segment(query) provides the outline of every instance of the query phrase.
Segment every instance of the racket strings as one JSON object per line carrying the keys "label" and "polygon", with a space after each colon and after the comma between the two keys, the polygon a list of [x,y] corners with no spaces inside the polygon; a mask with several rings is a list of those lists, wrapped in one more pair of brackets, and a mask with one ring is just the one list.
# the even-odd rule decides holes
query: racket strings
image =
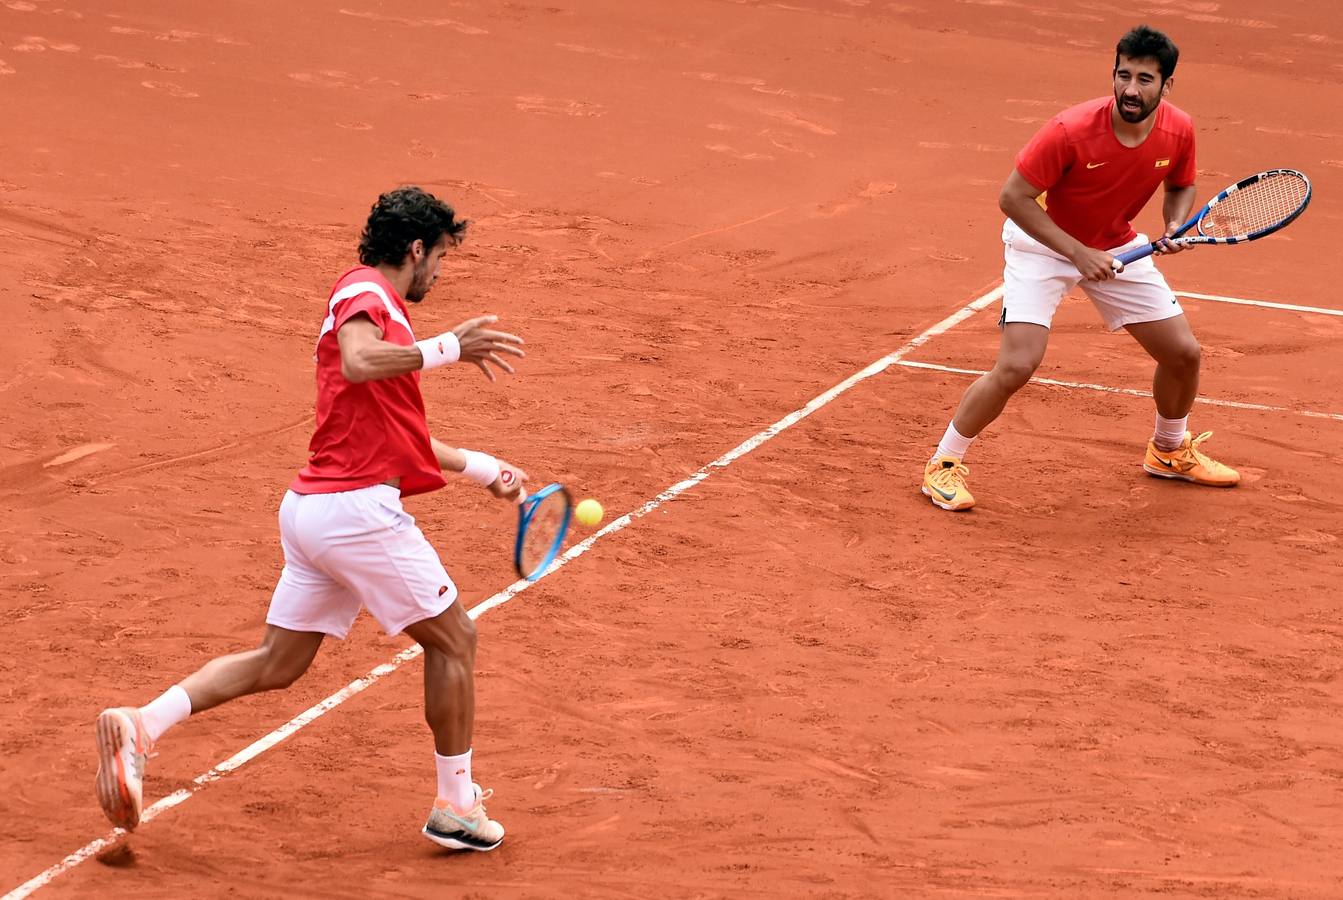
{"label": "racket strings", "polygon": [[1233,193],[1210,209],[1199,222],[1199,233],[1209,237],[1242,237],[1277,226],[1298,211],[1308,199],[1310,192],[1308,182],[1294,173],[1284,173],[1266,177]]}
{"label": "racket strings", "polygon": [[531,516],[523,538],[522,554],[520,562],[527,575],[537,571],[547,562],[547,558],[551,555],[563,527],[568,505],[563,495],[556,493],[541,500]]}

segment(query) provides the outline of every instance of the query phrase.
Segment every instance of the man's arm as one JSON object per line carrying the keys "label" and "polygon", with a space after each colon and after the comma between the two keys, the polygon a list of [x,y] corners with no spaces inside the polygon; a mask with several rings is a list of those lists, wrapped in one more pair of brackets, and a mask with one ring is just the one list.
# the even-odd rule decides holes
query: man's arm
{"label": "man's arm", "polygon": [[[1167,185],[1163,199],[1163,217],[1166,224],[1165,238],[1169,238],[1187,221],[1194,206],[1196,190],[1196,186],[1192,184],[1184,187],[1176,188]],[[1161,246],[1160,252],[1164,254],[1175,253],[1188,249],[1193,245],[1172,244],[1164,239],[1158,242]]]}
{"label": "man's arm", "polygon": [[361,314],[353,317],[343,324],[337,333],[341,357],[341,373],[349,382],[356,383],[399,376],[421,369],[425,361],[419,347],[403,346],[382,340],[383,331],[367,316]]}
{"label": "man's arm", "polygon": [[[436,438],[430,437],[431,445],[441,470],[463,474],[487,487],[494,496],[503,499],[513,499],[519,502],[527,497],[523,484],[528,476],[524,471],[504,461],[495,459],[477,451],[468,451],[451,447]],[[476,455],[476,465],[468,469],[471,453]],[[492,476],[491,480],[487,485],[484,478]]]}
{"label": "man's arm", "polygon": [[1085,279],[1100,280],[1114,278],[1114,258],[1107,252],[1087,247],[1054,223],[1036,199],[1044,192],[1035,187],[1015,168],[1003,186],[999,200],[1000,209],[1028,234],[1046,246],[1073,262]]}
{"label": "man's arm", "polygon": [[520,349],[522,339],[514,335],[484,328],[498,320],[494,315],[467,320],[439,337],[404,346],[382,340],[384,332],[369,318],[361,312],[347,320],[337,332],[341,356],[342,376],[354,383],[394,377],[418,370],[457,361],[475,363],[490,380],[496,379],[487,362],[512,375],[515,370],[498,355],[502,353],[521,357],[526,354]]}

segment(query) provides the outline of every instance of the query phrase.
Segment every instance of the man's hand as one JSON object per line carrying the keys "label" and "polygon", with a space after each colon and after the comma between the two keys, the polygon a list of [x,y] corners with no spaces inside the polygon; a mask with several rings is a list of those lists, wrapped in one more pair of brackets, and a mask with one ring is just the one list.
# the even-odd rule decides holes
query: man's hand
{"label": "man's hand", "polygon": [[510,354],[520,358],[526,355],[519,346],[524,343],[521,337],[503,332],[491,330],[484,327],[497,321],[498,316],[488,315],[465,321],[452,329],[460,344],[460,362],[468,362],[477,365],[489,380],[495,381],[496,377],[489,363],[510,374],[514,374],[514,368],[498,354]]}
{"label": "man's hand", "polygon": [[1183,222],[1170,222],[1162,239],[1157,242],[1158,248],[1156,252],[1163,255],[1179,253],[1192,248],[1193,244],[1187,244],[1173,243],[1169,240],[1182,226]]}
{"label": "man's hand", "polygon": [[488,488],[495,497],[509,500],[520,504],[527,498],[527,492],[523,483],[529,478],[523,470],[504,461],[499,459],[500,475]]}
{"label": "man's hand", "polygon": [[1081,274],[1084,279],[1103,281],[1114,278],[1117,273],[1115,260],[1113,256],[1107,252],[1086,247],[1082,247],[1072,255],[1071,260]]}

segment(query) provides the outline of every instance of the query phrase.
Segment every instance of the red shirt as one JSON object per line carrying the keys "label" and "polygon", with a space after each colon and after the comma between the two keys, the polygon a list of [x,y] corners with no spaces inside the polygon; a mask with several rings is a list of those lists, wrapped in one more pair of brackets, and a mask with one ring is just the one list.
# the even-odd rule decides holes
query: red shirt
{"label": "red shirt", "polygon": [[322,325],[316,350],[317,424],[309,446],[309,461],[289,487],[299,494],[330,493],[355,490],[399,477],[402,496],[428,492],[446,484],[431,446],[417,371],[394,377],[353,384],[342,375],[337,331],[352,317],[363,313],[383,331],[383,340],[405,346],[415,343],[405,303],[393,287],[376,269],[360,266],[346,272],[336,283],[328,302],[328,314]]}
{"label": "red shirt", "polygon": [[1164,100],[1158,105],[1154,127],[1141,145],[1132,148],[1122,145],[1115,135],[1112,120],[1113,96],[1081,103],[1060,113],[1043,126],[1017,156],[1016,170],[1036,188],[1048,193],[1039,199],[1054,223],[1086,246],[1105,251],[1123,245],[1136,237],[1131,222],[1163,182],[1173,189],[1193,185],[1196,175],[1194,130],[1190,116]]}

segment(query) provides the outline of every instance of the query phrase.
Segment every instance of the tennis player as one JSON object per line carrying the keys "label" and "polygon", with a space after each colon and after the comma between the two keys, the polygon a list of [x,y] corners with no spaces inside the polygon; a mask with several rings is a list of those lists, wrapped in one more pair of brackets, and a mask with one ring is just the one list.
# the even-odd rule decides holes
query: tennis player
{"label": "tennis player", "polygon": [[117,826],[133,830],[140,821],[146,755],[168,729],[192,715],[248,694],[288,687],[307,670],[325,637],[345,638],[362,605],[390,635],[404,632],[424,647],[425,718],[434,736],[438,794],[422,832],[437,844],[454,849],[489,850],[500,844],[505,829],[487,815],[483,802],[492,794],[473,783],[471,769],[476,633],[439,558],[401,502],[400,498],[444,487],[443,471],[463,474],[501,499],[520,502],[525,496],[523,471],[484,453],[451,448],[430,436],[420,389],[420,372],[457,362],[473,364],[494,380],[492,367],[512,374],[507,356],[523,357],[520,337],[490,329],[494,315],[473,319],[435,337],[415,341],[406,304],[421,302],[438,278],[442,257],[462,240],[467,224],[448,205],[417,187],[404,187],[382,195],[371,209],[358,251],[362,264],[338,278],[329,299],[316,346],[316,424],[307,464],[292,481],[280,507],[279,520],[285,563],[271,601],[264,638],[256,649],[216,658],[145,706],[106,709],[97,719],[97,796],[106,815]]}
{"label": "tennis player", "polygon": [[[1195,140],[1191,117],[1165,100],[1172,88],[1179,50],[1164,33],[1140,25],[1118,40],[1113,74],[1113,94],[1069,108],[1046,123],[1023,149],[1000,194],[999,206],[1008,218],[1004,226],[1005,262],[1000,352],[992,370],[969,386],[924,473],[922,492],[944,510],[968,510],[976,502],[967,487],[964,457],[975,438],[1000,415],[1010,397],[1028,382],[1044,357],[1054,312],[1067,292],[1079,283],[1111,330],[1126,329],[1157,363],[1153,383],[1157,421],[1142,464],[1149,474],[1227,488],[1239,482],[1238,472],[1208,457],[1200,447],[1212,434],[1190,435],[1187,418],[1198,391],[1201,349],[1171,289],[1149,256],[1116,272],[1115,255],[1150,241],[1130,224],[1159,187],[1164,185],[1163,212],[1167,238],[1189,217],[1195,198]],[[1186,248],[1163,241],[1162,252],[1174,253]]]}

